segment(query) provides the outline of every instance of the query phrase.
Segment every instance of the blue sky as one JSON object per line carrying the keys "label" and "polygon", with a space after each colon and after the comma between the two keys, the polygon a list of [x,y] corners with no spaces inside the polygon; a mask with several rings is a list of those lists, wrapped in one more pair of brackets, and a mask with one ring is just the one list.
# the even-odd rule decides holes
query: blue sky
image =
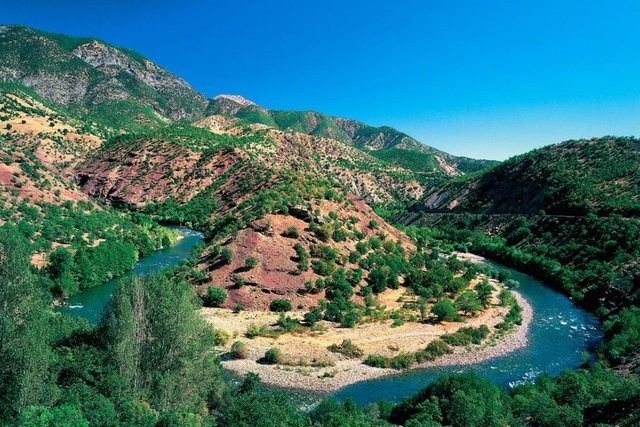
{"label": "blue sky", "polygon": [[12,2],[1,0],[0,22],[27,24],[44,30],[100,38],[138,51],[189,81],[208,97],[221,93],[240,94],[270,108],[312,110],[359,119],[370,124],[390,124],[433,146],[455,154],[500,159],[565,139],[607,135],[640,135],[640,0],[452,1],[404,0],[393,1],[281,0],[105,1],[51,0]]}

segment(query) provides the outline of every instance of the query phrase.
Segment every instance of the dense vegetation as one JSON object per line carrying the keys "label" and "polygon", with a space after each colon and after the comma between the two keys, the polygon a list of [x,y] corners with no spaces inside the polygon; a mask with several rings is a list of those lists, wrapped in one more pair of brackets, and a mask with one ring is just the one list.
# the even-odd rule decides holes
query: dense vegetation
{"label": "dense vegetation", "polygon": [[568,141],[555,145],[544,147],[512,158],[486,172],[463,177],[436,190],[433,197],[427,196],[426,210],[444,211],[452,201],[457,200],[454,212],[530,214],[543,210],[548,214],[584,216],[589,213],[604,215],[615,213],[628,216],[640,214],[640,200],[638,193],[640,150],[640,141],[632,137],[604,137],[595,139]]}

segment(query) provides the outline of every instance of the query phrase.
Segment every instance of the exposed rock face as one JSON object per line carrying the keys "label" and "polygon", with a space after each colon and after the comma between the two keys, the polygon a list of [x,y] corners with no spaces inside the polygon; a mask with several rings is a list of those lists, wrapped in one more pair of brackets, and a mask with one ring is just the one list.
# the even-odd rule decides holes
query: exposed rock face
{"label": "exposed rock face", "polygon": [[234,151],[204,158],[201,154],[167,142],[159,140],[141,140],[127,147],[121,146],[108,150],[78,168],[77,179],[86,193],[114,204],[122,203],[137,208],[142,207],[151,202],[161,202],[171,198],[181,202],[186,202],[213,182],[215,178],[229,170],[244,154]]}
{"label": "exposed rock face", "polygon": [[[0,34],[0,79],[16,80],[33,89],[43,98],[61,105],[90,111],[97,106],[110,102],[127,100],[143,108],[150,105],[161,114],[174,120],[199,118],[203,113],[208,101],[183,80],[161,68],[139,55],[110,46],[100,41],[47,34],[23,27],[5,27]],[[33,55],[24,55],[29,51]]]}

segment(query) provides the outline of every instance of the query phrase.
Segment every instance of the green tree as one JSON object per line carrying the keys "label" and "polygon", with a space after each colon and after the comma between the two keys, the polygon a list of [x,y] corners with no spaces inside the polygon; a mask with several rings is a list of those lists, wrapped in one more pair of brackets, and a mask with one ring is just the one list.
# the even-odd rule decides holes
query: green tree
{"label": "green tree", "polygon": [[48,379],[48,370],[51,351],[48,341],[49,335],[49,328],[47,316],[48,310],[43,293],[37,284],[29,263],[29,255],[27,243],[17,230],[5,226],[0,229],[0,420],[12,418],[30,406],[48,403],[51,397],[52,386]]}
{"label": "green tree", "polygon": [[233,254],[230,248],[226,247],[223,247],[220,252],[221,261],[225,264],[231,264],[233,258]]}
{"label": "green tree", "polygon": [[269,307],[271,311],[276,312],[286,312],[291,310],[292,309],[292,305],[290,301],[286,299],[275,299],[271,302]]}
{"label": "green tree", "polygon": [[207,291],[204,301],[205,305],[209,307],[219,307],[223,305],[227,298],[227,293],[224,289],[214,286],[210,286]]}
{"label": "green tree", "polygon": [[463,312],[467,315],[472,314],[472,315],[481,310],[483,306],[476,292],[468,290],[458,296],[455,302],[456,306],[459,310]]}
{"label": "green tree", "polygon": [[431,309],[431,312],[435,315],[438,321],[456,321],[459,317],[458,312],[453,302],[448,299],[438,301]]}
{"label": "green tree", "polygon": [[485,308],[489,306],[492,294],[495,288],[485,279],[476,285],[475,290],[477,293],[480,301]]}
{"label": "green tree", "polygon": [[106,319],[107,353],[133,397],[148,401],[159,412],[190,408],[194,410],[202,406],[220,377],[220,365],[212,350],[215,344],[215,333],[198,314],[194,293],[186,282],[171,282],[166,276],[148,276],[143,279],[130,278],[121,282],[115,294],[111,309]]}

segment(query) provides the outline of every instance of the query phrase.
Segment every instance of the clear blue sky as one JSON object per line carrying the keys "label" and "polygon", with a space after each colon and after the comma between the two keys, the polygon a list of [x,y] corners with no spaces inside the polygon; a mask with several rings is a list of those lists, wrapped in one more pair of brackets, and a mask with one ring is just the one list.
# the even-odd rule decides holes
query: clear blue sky
{"label": "clear blue sky", "polygon": [[183,1],[66,0],[1,1],[0,18],[4,23],[20,23],[50,31],[97,37],[138,51],[184,78],[209,97],[221,93],[241,94],[271,109],[311,109],[377,124],[390,124],[429,144],[455,154],[500,159],[565,139],[611,134],[640,136],[640,0],[544,0],[534,1],[322,0],[205,0]]}

